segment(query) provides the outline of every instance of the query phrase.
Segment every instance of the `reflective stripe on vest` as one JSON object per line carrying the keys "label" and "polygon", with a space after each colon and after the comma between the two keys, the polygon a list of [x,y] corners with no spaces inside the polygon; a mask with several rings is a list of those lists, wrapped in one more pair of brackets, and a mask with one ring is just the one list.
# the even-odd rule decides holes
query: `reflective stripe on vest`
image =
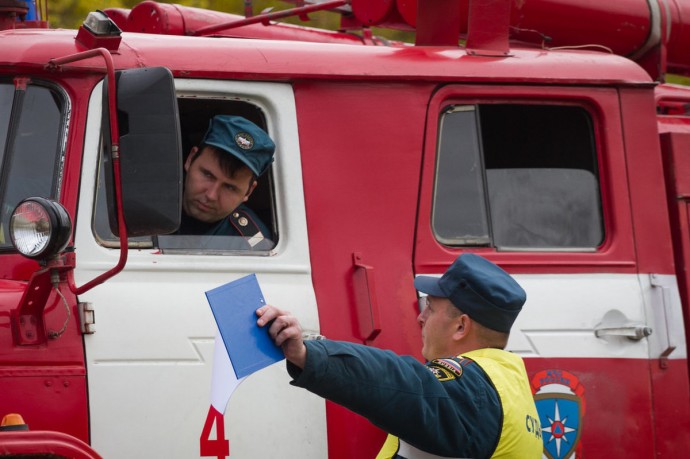
{"label": "reflective stripe on vest", "polygon": [[[491,457],[495,459],[500,458],[541,458],[543,449],[539,420],[523,361],[519,356],[497,349],[481,349],[458,356],[458,358],[469,358],[478,364],[490,378],[499,396],[503,411],[503,426],[497,447]],[[376,459],[389,459],[397,457],[407,459],[433,459],[441,457],[420,450],[389,434]],[[527,427],[532,425],[536,422],[537,429]]]}

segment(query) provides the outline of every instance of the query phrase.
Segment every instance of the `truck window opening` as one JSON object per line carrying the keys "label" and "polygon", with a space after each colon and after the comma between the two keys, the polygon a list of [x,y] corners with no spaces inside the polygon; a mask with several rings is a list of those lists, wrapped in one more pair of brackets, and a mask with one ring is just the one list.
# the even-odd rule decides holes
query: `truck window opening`
{"label": "truck window opening", "polygon": [[[129,238],[129,246],[136,248],[158,248],[163,253],[182,253],[231,254],[240,252],[261,253],[271,249],[276,245],[278,232],[275,215],[275,203],[272,170],[268,172],[258,179],[258,184],[248,203],[251,208],[272,231],[274,238],[249,252],[243,237],[235,236],[159,235],[155,237],[137,237]],[[241,101],[216,98],[212,99],[179,97],[178,102],[184,161],[193,147],[199,145],[207,129],[210,118],[216,115],[225,114],[242,116],[266,130],[266,119],[260,108],[253,104]],[[102,163],[101,158],[97,189],[96,210],[94,214],[93,231],[100,244],[107,247],[115,248],[119,247],[119,239],[110,231]]]}
{"label": "truck window opening", "polygon": [[593,251],[604,241],[604,231],[592,118],[584,108],[572,106],[487,104],[450,107],[441,117],[435,190],[432,223],[437,238],[441,243],[451,246],[490,246],[502,250],[562,250]]}

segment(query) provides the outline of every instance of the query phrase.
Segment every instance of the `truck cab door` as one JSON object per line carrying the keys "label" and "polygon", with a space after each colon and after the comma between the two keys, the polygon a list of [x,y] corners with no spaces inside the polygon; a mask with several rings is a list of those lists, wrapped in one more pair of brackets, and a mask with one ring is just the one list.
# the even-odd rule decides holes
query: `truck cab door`
{"label": "truck cab door", "polygon": [[[279,146],[271,172],[259,178],[259,184],[247,203],[274,232],[271,246],[250,251],[250,244],[238,245],[234,236],[203,236],[169,235],[154,237],[142,236],[129,238],[129,258],[125,269],[113,279],[79,296],[79,301],[94,314],[95,322],[84,339],[88,380],[90,432],[92,444],[104,457],[151,457],[184,458],[205,457],[211,449],[216,457],[270,457],[278,451],[286,457],[322,458],[327,453],[325,401],[291,387],[284,363],[279,363],[250,376],[239,385],[226,405],[224,418],[210,409],[217,328],[204,292],[255,272],[267,303],[288,304],[301,319],[306,332],[320,333],[311,275],[294,97],[291,85],[275,83],[177,79],[176,84],[184,153],[200,142],[213,115],[222,114],[240,115],[262,125]],[[102,177],[100,92],[98,86],[91,96],[86,131],[78,216],[75,231],[78,262],[74,277],[79,285],[116,263],[120,241],[110,231]],[[271,425],[271,440],[262,442],[258,433]]]}
{"label": "truck cab door", "polygon": [[545,457],[554,458],[589,456],[606,457],[653,457],[654,447],[649,357],[650,309],[661,290],[653,285],[650,275],[640,274],[635,252],[618,92],[610,88],[448,86],[434,94],[428,116],[414,262],[415,275],[440,275],[462,252],[472,252],[491,260],[513,275],[527,292],[527,301],[512,330],[507,350],[520,354],[525,360],[541,422]]}

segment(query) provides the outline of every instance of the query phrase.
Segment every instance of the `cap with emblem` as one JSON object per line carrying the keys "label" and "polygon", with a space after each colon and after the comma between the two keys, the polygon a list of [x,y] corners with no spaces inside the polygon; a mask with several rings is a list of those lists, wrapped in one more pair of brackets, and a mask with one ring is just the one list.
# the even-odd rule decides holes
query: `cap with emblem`
{"label": "cap with emblem", "polygon": [[508,333],[526,300],[526,293],[522,288],[511,276],[498,266],[482,257],[468,253],[459,256],[441,277],[419,276],[414,281],[415,288],[419,291],[430,295],[449,299],[460,310],[485,327],[501,332]]}
{"label": "cap with emblem", "polygon": [[253,123],[243,117],[227,115],[217,115],[211,119],[209,127],[201,143],[210,145],[223,150],[233,155],[243,162],[252,172],[258,176],[262,175],[268,168],[272,162],[275,149],[275,144],[266,132]]}

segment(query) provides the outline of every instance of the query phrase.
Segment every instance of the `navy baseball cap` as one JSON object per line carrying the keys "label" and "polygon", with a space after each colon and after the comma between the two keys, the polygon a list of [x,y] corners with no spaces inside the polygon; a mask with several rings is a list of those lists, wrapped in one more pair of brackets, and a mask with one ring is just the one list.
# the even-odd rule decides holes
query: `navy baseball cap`
{"label": "navy baseball cap", "polygon": [[207,144],[223,150],[238,158],[257,176],[261,176],[268,168],[272,162],[275,149],[275,144],[266,132],[253,123],[243,117],[227,115],[217,115],[211,119],[208,129],[201,144]]}
{"label": "navy baseball cap", "polygon": [[416,277],[414,281],[415,288],[419,291],[436,297],[447,298],[459,309],[475,321],[488,328],[508,334],[526,299],[526,293],[518,283],[505,271],[493,263],[479,256],[469,253],[461,254],[441,277],[421,276]]}

